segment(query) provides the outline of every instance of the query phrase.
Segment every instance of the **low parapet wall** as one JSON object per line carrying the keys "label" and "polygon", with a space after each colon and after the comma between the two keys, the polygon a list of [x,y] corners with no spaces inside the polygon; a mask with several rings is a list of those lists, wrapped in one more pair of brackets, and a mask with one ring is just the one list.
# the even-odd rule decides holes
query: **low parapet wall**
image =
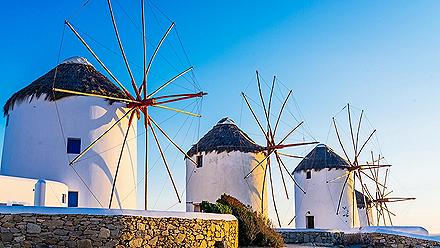
{"label": "low parapet wall", "polygon": [[45,208],[37,207],[0,207],[0,239],[4,247],[14,246],[23,247],[47,246],[54,247],[185,247],[238,247],[238,223],[234,216],[214,214],[169,212],[139,211],[110,210],[100,209]]}
{"label": "low parapet wall", "polygon": [[359,245],[369,247],[396,247],[400,248],[409,247],[440,247],[440,241],[437,240],[429,236],[424,235],[404,234],[382,233],[378,232],[358,233],[346,233],[339,231],[329,230],[297,229],[278,229],[277,231],[282,235],[286,244],[308,244],[322,246],[336,246],[341,245],[345,246],[354,245]]}

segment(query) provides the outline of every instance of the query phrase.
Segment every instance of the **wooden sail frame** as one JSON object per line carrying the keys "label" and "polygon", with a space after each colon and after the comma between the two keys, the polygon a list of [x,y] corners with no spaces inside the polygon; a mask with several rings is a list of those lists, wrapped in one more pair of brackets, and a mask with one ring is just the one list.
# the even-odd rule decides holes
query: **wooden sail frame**
{"label": "wooden sail frame", "polygon": [[[248,172],[244,178],[245,179],[252,175],[258,167],[263,168],[264,172],[261,196],[261,212],[264,213],[264,194],[267,174],[269,177],[269,181],[271,189],[272,202],[276,214],[278,226],[281,227],[281,223],[275,198],[272,173],[272,161],[275,161],[278,167],[280,173],[285,194],[288,200],[289,196],[284,175],[285,171],[294,183],[304,194],[306,193],[296,181],[293,177],[280,156],[296,158],[303,158],[299,156],[287,154],[280,151],[285,148],[316,144],[319,142],[309,142],[287,143],[283,143],[304,123],[303,121],[289,131],[280,141],[276,141],[276,134],[283,111],[285,108],[288,100],[292,93],[291,89],[288,94],[284,99],[278,114],[274,126],[271,121],[272,101],[276,77],[274,76],[270,89],[269,97],[267,105],[263,96],[260,80],[260,76],[258,71],[256,71],[256,77],[258,89],[259,99],[264,112],[265,127],[262,122],[261,122],[249,101],[247,95],[243,92],[241,93],[244,100],[258,127],[264,136],[266,141],[266,145],[264,149],[266,156],[261,160]],[[264,162],[266,163],[264,167]]]}
{"label": "wooden sail frame", "polygon": [[[356,179],[359,180],[363,196],[363,200],[365,204],[365,211],[367,218],[367,223],[370,227],[369,210],[373,207],[376,209],[376,215],[377,219],[376,224],[379,225],[381,218],[385,226],[388,221],[384,218],[387,216],[390,224],[392,225],[391,215],[395,216],[395,214],[390,211],[386,203],[411,200],[416,199],[414,198],[392,197],[394,198],[387,197],[391,192],[386,193],[387,187],[388,170],[391,165],[389,164],[382,164],[379,162],[385,158],[380,155],[376,160],[371,152],[372,161],[361,164],[359,161],[359,157],[366,146],[376,132],[376,128],[372,131],[364,142],[359,147],[359,134],[364,113],[362,109],[357,126],[356,134],[354,136],[350,105],[349,102],[343,109],[347,109],[349,127],[350,131],[351,143],[355,157],[350,158],[342,141],[338,127],[334,116],[332,122],[334,127],[338,142],[342,150],[349,165],[345,174],[336,178],[328,180],[327,183],[335,181],[345,177],[345,179],[338,199],[338,203],[336,213],[338,215],[344,191],[350,178],[353,178],[353,187],[351,187],[353,199],[353,226],[355,223],[354,212],[357,211],[355,201],[356,200],[355,187]],[[365,177],[372,181],[375,186],[375,196],[371,195],[366,183],[364,183],[363,177]],[[379,171],[384,169],[386,170],[384,181],[381,183],[379,176]],[[368,206],[367,201],[367,196],[372,203],[372,206]]]}
{"label": "wooden sail frame", "polygon": [[[173,82],[193,69],[193,66],[179,73],[156,89],[150,94],[148,94],[148,75],[154,60],[161,46],[175,25],[173,21],[155,48],[155,49],[147,64],[146,42],[145,21],[145,0],[141,0],[142,39],[143,49],[143,76],[141,84],[137,85],[129,64],[117,26],[117,22],[112,7],[111,0],[107,0],[108,7],[114,31],[125,66],[130,77],[130,81],[134,95],[124,86],[98,56],[91,47],[68,20],[65,20],[65,24],[73,33],[88,51],[108,74],[110,77],[125,94],[127,98],[119,98],[110,96],[57,88],[53,88],[54,95],[58,92],[71,94],[72,95],[94,97],[101,98],[118,102],[125,104],[124,108],[128,108],[122,116],[70,162],[72,166],[97,143],[104,137],[118,124],[126,118],[129,118],[127,130],[126,129],[112,185],[111,195],[109,197],[109,209],[111,207],[123,152],[135,113],[139,121],[141,115],[144,115],[144,122],[146,145],[145,168],[145,196],[144,209],[148,209],[148,150],[148,130],[152,132],[154,140],[156,144],[177,198],[178,202],[181,203],[181,199],[161,145],[155,132],[153,126],[177,149],[177,151],[188,157],[186,153],[164,130],[159,124],[152,119],[148,112],[149,107],[153,107],[175,112],[195,117],[200,117],[202,115],[164,105],[172,103],[196,98],[200,98],[208,94],[204,92],[198,92],[190,94],[182,94],[154,96]],[[195,163],[190,157],[189,160]]]}

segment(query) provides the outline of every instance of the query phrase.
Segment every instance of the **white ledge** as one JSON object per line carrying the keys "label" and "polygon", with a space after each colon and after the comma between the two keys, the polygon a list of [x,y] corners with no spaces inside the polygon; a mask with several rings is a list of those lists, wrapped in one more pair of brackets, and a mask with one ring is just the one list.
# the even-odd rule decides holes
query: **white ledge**
{"label": "white ledge", "polygon": [[191,219],[214,220],[218,220],[231,221],[236,220],[235,216],[228,214],[215,214],[211,213],[189,212],[165,211],[153,211],[137,210],[115,209],[91,208],[77,208],[55,207],[20,206],[0,206],[0,214],[35,214],[58,215],[72,215],[76,214],[102,216],[138,216],[154,218],[172,218]]}

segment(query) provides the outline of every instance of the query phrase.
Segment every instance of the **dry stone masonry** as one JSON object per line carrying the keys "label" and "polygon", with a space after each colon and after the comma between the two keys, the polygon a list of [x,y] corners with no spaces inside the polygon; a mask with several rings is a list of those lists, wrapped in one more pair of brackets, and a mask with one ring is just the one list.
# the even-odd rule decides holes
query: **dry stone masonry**
{"label": "dry stone masonry", "polygon": [[81,248],[94,247],[196,247],[238,247],[238,220],[204,219],[199,219],[168,217],[118,216],[104,216],[77,214],[0,214],[0,237],[1,241],[0,247],[77,247]]}
{"label": "dry stone masonry", "polygon": [[290,229],[280,229],[278,231],[283,237],[286,244],[307,244],[315,246],[326,246],[330,247],[339,246],[344,247],[348,246],[352,247],[390,247],[394,248],[421,247],[440,247],[440,242],[396,235],[381,233],[356,233],[352,234],[334,231],[311,231],[309,230],[305,231]]}

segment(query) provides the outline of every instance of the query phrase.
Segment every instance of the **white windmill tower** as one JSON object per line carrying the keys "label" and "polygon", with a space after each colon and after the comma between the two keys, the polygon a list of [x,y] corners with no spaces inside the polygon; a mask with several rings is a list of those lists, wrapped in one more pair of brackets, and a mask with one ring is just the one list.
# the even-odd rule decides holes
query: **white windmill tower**
{"label": "white windmill tower", "polygon": [[[306,192],[304,195],[299,189],[295,188],[295,222],[296,228],[342,229],[343,230],[359,225],[358,211],[352,211],[353,206],[356,202],[351,193],[353,186],[353,175],[348,175],[349,179],[345,185],[344,182],[350,165],[330,148],[323,144],[319,144],[298,164],[293,173],[295,180]],[[337,212],[338,203],[340,209],[338,214]],[[329,179],[337,179],[329,183]]]}
{"label": "white windmill tower", "polygon": [[361,192],[357,190],[355,190],[356,199],[359,218],[359,222],[360,226],[365,226],[374,225],[373,208],[374,202],[372,198],[367,195],[365,195]]}
{"label": "white windmill tower", "polygon": [[198,163],[195,164],[187,158],[186,161],[186,210],[190,212],[193,211],[200,211],[200,204],[202,201],[215,202],[224,193],[231,195],[246,205],[251,206],[254,211],[261,212],[261,200],[264,207],[263,213],[267,216],[267,191],[262,192],[264,181],[263,177],[264,173],[262,167],[258,167],[253,174],[245,179],[243,179],[245,175],[265,158],[264,148],[257,144],[233,122],[230,118],[227,117],[222,119],[191,148],[186,154]]}
{"label": "white windmill tower", "polygon": [[[99,72],[84,58],[76,57],[66,60],[33,82],[10,97],[4,107],[4,113],[7,119],[6,124],[1,171],[2,175],[51,180],[67,184],[69,192],[69,206],[90,207],[102,207],[107,205],[120,152],[102,152],[108,149],[121,146],[129,122],[128,118],[122,118],[128,110],[123,103],[101,98],[58,93],[54,94],[52,90],[54,85],[63,89],[105,95],[112,99],[125,98],[125,93]],[[131,128],[128,136],[127,149],[123,151],[119,173],[119,180],[116,185],[116,199],[113,203],[112,207],[131,208],[136,208],[136,194],[129,193],[136,187],[137,159],[137,151],[136,134],[136,128]],[[118,127],[111,129],[107,135],[98,143],[89,150],[88,156],[84,157],[73,166],[68,166],[68,161],[75,157],[90,143],[116,123]]]}

